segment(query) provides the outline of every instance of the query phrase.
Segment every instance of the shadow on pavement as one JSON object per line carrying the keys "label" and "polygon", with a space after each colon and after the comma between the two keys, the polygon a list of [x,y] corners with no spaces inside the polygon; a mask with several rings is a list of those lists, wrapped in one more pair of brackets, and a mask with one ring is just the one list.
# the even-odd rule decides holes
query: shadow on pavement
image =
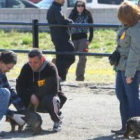
{"label": "shadow on pavement", "polygon": [[117,135],[112,135],[108,136],[103,136],[91,139],[86,139],[89,140],[124,140],[124,138],[121,134],[121,136]]}
{"label": "shadow on pavement", "polygon": [[2,137],[0,137],[0,139],[5,139],[18,138],[28,138],[26,137],[30,138],[29,137],[35,138],[36,136],[45,135],[52,134],[56,133],[56,132],[49,130],[42,130],[42,132],[41,133],[37,135],[33,135],[33,133],[30,129],[30,131],[28,130],[24,130],[21,132],[16,131],[14,132],[5,132],[4,136]]}

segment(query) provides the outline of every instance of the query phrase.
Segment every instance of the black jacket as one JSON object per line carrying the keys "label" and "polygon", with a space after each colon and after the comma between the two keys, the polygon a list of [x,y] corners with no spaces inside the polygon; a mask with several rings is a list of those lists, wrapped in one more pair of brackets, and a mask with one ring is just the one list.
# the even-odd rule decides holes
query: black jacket
{"label": "black jacket", "polygon": [[[88,38],[88,33],[82,32],[82,30],[79,34],[79,30],[83,29],[83,30],[87,29],[83,27],[72,27],[78,30],[78,32],[72,33],[72,40],[77,40],[81,39],[86,38],[91,42],[93,38],[93,27],[90,27],[89,30],[89,36]],[[93,23],[93,19],[91,14],[90,11],[89,12],[86,8],[84,13],[81,13],[83,14],[79,17],[84,19],[84,21],[81,21],[77,22],[81,24],[82,23],[86,24],[84,23]],[[73,11],[76,11],[73,9],[70,14],[69,17],[69,18],[73,20],[74,23],[78,23],[74,21],[78,20],[77,19],[79,15]]]}
{"label": "black jacket", "polygon": [[[72,21],[67,19],[66,20],[64,16],[61,12],[61,7],[62,5],[56,2],[53,2],[49,9],[47,13],[47,19],[49,24],[53,24],[66,25],[69,23],[72,23]],[[52,40],[57,39],[67,39],[67,41],[70,37],[69,31],[67,27],[50,27],[50,29]]]}
{"label": "black jacket", "polygon": [[[59,78],[57,70],[55,66],[55,65],[50,62],[47,62],[45,66],[38,72],[33,72],[29,64],[27,63],[24,65],[20,73],[20,74],[17,79],[16,88],[19,95],[22,94],[24,94],[24,96],[29,96],[29,97],[33,94],[40,94],[40,95],[37,96],[44,98],[42,97],[45,96],[41,94],[45,94],[50,94],[56,96],[54,95],[58,95],[59,87]],[[46,86],[45,88],[45,92],[43,93],[37,93],[39,85],[38,86],[38,81],[44,81],[45,79],[44,85]]]}

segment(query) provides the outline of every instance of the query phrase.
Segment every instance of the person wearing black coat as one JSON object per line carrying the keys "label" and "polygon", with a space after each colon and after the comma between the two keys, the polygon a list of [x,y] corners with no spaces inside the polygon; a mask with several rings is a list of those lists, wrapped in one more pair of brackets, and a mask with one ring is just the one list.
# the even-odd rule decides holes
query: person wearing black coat
{"label": "person wearing black coat", "polygon": [[45,113],[49,112],[50,116],[54,123],[53,130],[57,131],[61,130],[62,117],[60,109],[66,101],[67,99],[62,92],[61,87],[60,89],[59,77],[57,69],[55,65],[51,62],[47,60],[46,59],[41,50],[37,49],[34,49],[29,52],[28,56],[28,60],[29,60],[22,68],[20,73],[16,81],[16,89],[18,94],[27,108],[32,104],[36,109],[37,112]]}
{"label": "person wearing black coat", "polygon": [[[57,25],[54,27],[50,27],[51,38],[53,43],[55,47],[56,52],[74,52],[75,50],[73,43],[70,40],[69,28],[65,27],[57,26],[60,25],[66,25],[73,22],[71,20],[65,19],[64,15],[61,12],[61,7],[64,3],[64,0],[54,0],[54,1],[50,7],[47,13],[47,17],[48,23],[53,25],[53,24]],[[66,80],[66,76],[68,72],[68,70],[72,64],[73,64],[75,60],[75,56],[73,55],[56,55],[56,66],[58,70],[59,75],[62,81],[64,81]]]}

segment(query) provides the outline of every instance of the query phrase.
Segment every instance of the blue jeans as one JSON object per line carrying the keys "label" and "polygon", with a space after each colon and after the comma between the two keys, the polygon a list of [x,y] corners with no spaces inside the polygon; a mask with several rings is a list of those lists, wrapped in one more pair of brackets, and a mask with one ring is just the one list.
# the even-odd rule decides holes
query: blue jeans
{"label": "blue jeans", "polygon": [[126,82],[125,71],[118,71],[116,77],[116,94],[118,99],[120,103],[120,111],[122,126],[122,128],[125,128],[126,122],[129,118],[136,116],[140,116],[140,106],[139,89],[139,78],[140,72],[137,71],[135,75],[131,84],[127,84]]}
{"label": "blue jeans", "polygon": [[8,108],[10,97],[10,91],[6,88],[0,88],[0,121],[2,119],[3,115],[5,115],[6,112]]}

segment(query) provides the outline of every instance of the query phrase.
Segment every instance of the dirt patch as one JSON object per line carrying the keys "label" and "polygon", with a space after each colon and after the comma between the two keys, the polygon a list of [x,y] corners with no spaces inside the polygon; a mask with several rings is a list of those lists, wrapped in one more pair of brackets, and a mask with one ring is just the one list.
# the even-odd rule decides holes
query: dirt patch
{"label": "dirt patch", "polygon": [[56,139],[63,140],[110,140],[115,139],[119,140],[123,139],[121,137],[117,137],[110,132],[111,129],[119,129],[120,127],[120,123],[119,108],[118,101],[116,98],[113,84],[101,84],[77,82],[67,83],[69,82],[65,82],[63,83],[62,84],[62,88],[66,95],[67,95],[68,99],[62,110],[64,116],[63,120],[62,131],[57,133],[52,133],[53,122],[51,120],[49,115],[47,114],[41,114],[43,121],[43,126],[42,124],[43,131],[40,135],[34,136],[32,136],[32,132],[28,131],[29,130],[24,130],[20,133],[17,132],[13,133],[9,133],[10,129],[10,125],[8,123],[4,122],[4,117],[2,123],[1,131],[6,131],[6,135],[3,139],[11,139],[18,140],[23,139],[32,140],[36,139],[41,140],[58,140]]}

